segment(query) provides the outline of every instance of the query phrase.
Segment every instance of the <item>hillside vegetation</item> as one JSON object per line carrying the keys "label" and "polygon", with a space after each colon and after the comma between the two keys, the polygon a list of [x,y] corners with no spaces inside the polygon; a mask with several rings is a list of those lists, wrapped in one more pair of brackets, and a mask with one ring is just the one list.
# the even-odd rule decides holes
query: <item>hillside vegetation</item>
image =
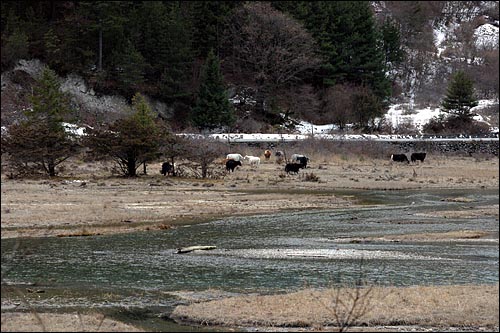
{"label": "hillside vegetation", "polygon": [[[140,93],[147,97],[155,112],[168,121],[174,131],[199,130],[222,130],[249,132],[273,132],[294,118],[321,124],[334,123],[342,129],[351,123],[361,131],[384,131],[384,124],[376,121],[386,113],[391,103],[408,103],[410,113],[417,105],[432,106],[439,105],[454,74],[462,70],[472,81],[477,99],[498,99],[498,1],[421,1],[329,2],[281,1],[259,2],[182,1],[174,2],[127,1],[61,2],[35,1],[26,2],[2,1],[1,10],[2,125],[16,123],[31,106],[29,96],[45,64],[64,79],[62,89],[70,93],[73,112],[67,120],[76,123],[92,125],[117,120],[126,113],[135,94]],[[210,108],[205,91],[218,91],[219,97],[233,102],[225,107]],[[498,104],[487,111],[498,120]],[[204,114],[214,109],[225,117]]]}

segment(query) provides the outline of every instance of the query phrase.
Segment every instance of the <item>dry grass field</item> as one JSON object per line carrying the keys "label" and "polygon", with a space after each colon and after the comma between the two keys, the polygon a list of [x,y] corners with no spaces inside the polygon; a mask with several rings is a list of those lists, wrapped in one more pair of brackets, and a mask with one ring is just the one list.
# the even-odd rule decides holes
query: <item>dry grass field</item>
{"label": "dry grass field", "polygon": [[[351,196],[339,194],[341,190],[360,189],[462,189],[465,196],[469,189],[497,189],[499,185],[499,161],[497,157],[461,157],[429,156],[423,164],[396,164],[386,160],[347,156],[311,155],[310,166],[296,175],[285,175],[283,165],[275,163],[274,158],[255,167],[244,165],[233,173],[225,174],[223,165],[218,165],[213,173],[220,176],[207,179],[188,177],[165,177],[160,174],[161,162],[149,165],[148,174],[134,179],[129,179],[111,175],[111,165],[104,163],[90,163],[76,159],[68,162],[58,177],[52,178],[11,179],[3,169],[1,177],[1,237],[64,237],[163,229],[219,217],[234,215],[265,214],[286,210],[295,210],[351,207],[358,204]],[[463,326],[498,330],[498,286],[433,287],[373,289],[369,311],[362,319],[369,327],[355,330],[403,331],[405,325],[428,325],[432,327]],[[266,328],[279,326],[285,331],[290,326],[307,326],[307,330],[332,330],[331,295],[326,292],[306,290],[289,295],[252,297],[199,303],[175,309],[176,317],[199,323],[235,326],[253,325]],[[41,331],[32,314],[2,314],[2,331]],[[66,330],[71,331],[82,330],[80,321],[68,320],[72,315],[40,314],[48,331]],[[449,239],[476,239],[491,235],[464,232],[394,236],[400,239],[424,240]],[[498,220],[498,204],[461,212],[435,212],[473,218],[480,215],[494,215]],[[109,331],[132,331],[136,328],[115,323],[98,329]],[[449,200],[464,200],[459,196]]]}
{"label": "dry grass field", "polygon": [[[385,189],[389,190],[408,189],[443,188],[463,189],[465,194],[467,189],[498,188],[499,158],[482,159],[458,157],[429,157],[424,163],[412,165],[393,163],[387,160],[343,158],[325,158],[321,156],[311,156],[310,167],[300,171],[298,175],[284,173],[284,166],[265,159],[258,168],[244,165],[233,173],[225,174],[222,164],[215,167],[221,176],[213,179],[162,176],[159,172],[161,163],[149,164],[148,174],[133,179],[111,176],[110,166],[78,161],[69,163],[60,176],[52,179],[8,179],[4,173],[1,179],[1,210],[2,216],[1,237],[89,235],[173,227],[177,225],[231,215],[244,215],[276,212],[283,210],[298,210],[322,208],[348,207],[356,204],[349,196],[339,195],[335,191],[346,189]],[[484,207],[490,211],[499,207]]]}
{"label": "dry grass field", "polygon": [[[219,325],[229,327],[266,327],[270,329],[274,327],[286,327],[309,328],[309,330],[336,331],[340,326],[350,324],[355,327],[344,326],[344,330],[362,330],[368,328],[372,330],[385,330],[390,326],[413,326],[410,330],[416,328],[435,327],[445,329],[451,327],[463,327],[474,330],[480,328],[490,330],[498,329],[499,317],[499,284],[492,286],[454,286],[432,287],[425,286],[409,287],[375,287],[368,289],[337,288],[322,290],[305,290],[284,295],[235,297],[175,307],[172,318],[207,325]],[[355,304],[357,291],[360,296]],[[352,309],[351,320],[347,317]]]}

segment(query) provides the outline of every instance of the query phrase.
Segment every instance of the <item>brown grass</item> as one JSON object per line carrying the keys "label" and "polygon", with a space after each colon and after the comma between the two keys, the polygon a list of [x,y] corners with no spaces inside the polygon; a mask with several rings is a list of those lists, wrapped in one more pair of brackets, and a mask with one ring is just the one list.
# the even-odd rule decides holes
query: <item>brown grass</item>
{"label": "brown grass", "polygon": [[295,210],[349,207],[355,204],[350,197],[335,195],[334,191],[344,189],[389,189],[458,188],[463,189],[498,188],[498,159],[486,159],[478,161],[472,158],[429,156],[425,163],[412,166],[395,164],[385,160],[338,155],[312,153],[310,166],[298,175],[286,175],[283,170],[284,166],[276,163],[272,158],[268,161],[263,160],[258,168],[243,167],[221,179],[199,179],[176,177],[165,177],[160,174],[161,162],[148,165],[149,174],[133,179],[114,177],[109,174],[109,165],[74,161],[70,163],[69,171],[51,179],[8,179],[2,174],[1,210],[2,214],[2,237],[37,236],[49,236],[78,234],[84,229],[92,233],[125,232],[158,229],[165,225],[172,226],[219,217],[277,212],[283,210]]}
{"label": "brown grass", "polygon": [[[356,324],[372,327],[388,325],[412,325],[432,327],[476,327],[499,328],[499,285],[478,286],[427,286],[405,287],[373,287],[367,312]],[[319,328],[334,327],[335,322],[332,313],[337,293],[344,296],[353,291],[349,288],[341,289],[334,288],[323,290],[304,290],[284,295],[258,296],[244,296],[191,304],[176,307],[172,315],[175,320],[206,325],[237,326],[290,327],[302,327]]]}
{"label": "brown grass", "polygon": [[133,326],[104,317],[102,314],[89,314],[69,313],[65,314],[55,313],[38,313],[36,317],[33,313],[2,313],[2,332],[113,332],[140,332],[144,331]]}

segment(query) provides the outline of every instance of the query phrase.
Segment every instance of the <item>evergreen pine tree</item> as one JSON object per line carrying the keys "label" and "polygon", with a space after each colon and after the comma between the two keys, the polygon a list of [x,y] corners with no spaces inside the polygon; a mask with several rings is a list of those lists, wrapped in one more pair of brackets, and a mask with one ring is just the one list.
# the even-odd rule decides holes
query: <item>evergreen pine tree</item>
{"label": "evergreen pine tree", "polygon": [[136,93],[132,99],[132,105],[134,112],[133,117],[137,123],[137,125],[141,127],[145,130],[156,130],[154,127],[155,124],[154,121],[155,116],[144,96],[140,93]]}
{"label": "evergreen pine tree", "polygon": [[325,59],[320,69],[316,74],[316,84],[323,86],[332,86],[336,84],[350,83],[360,86],[368,86],[379,99],[383,101],[390,95],[390,83],[385,74],[385,59],[382,46],[383,39],[376,26],[372,10],[368,1],[313,1],[309,2],[299,1],[297,2],[288,2],[284,5],[279,4],[295,17],[303,22],[305,27],[314,37],[318,43],[321,56]]}
{"label": "evergreen pine tree", "polygon": [[190,96],[190,92],[187,86],[190,78],[190,70],[193,63],[193,57],[191,47],[191,37],[190,28],[188,20],[184,18],[178,6],[172,6],[168,13],[168,24],[166,28],[166,39],[164,42],[168,47],[166,56],[160,60],[162,65],[161,69],[160,82],[161,86],[160,93],[162,98],[171,101],[175,99],[182,98]]}
{"label": "evergreen pine tree", "polygon": [[242,4],[236,1],[194,1],[185,3],[190,7],[190,18],[192,31],[193,45],[193,51],[196,56],[202,59],[207,57],[208,53],[212,48],[217,55],[221,42],[225,26],[225,22],[232,9]]}
{"label": "evergreen pine tree", "polygon": [[381,28],[381,30],[383,41],[383,47],[385,58],[386,67],[390,69],[394,68],[397,64],[403,61],[404,57],[404,53],[401,47],[401,40],[400,31],[395,23],[387,19],[384,22]]}
{"label": "evergreen pine tree", "polygon": [[192,120],[194,125],[200,129],[205,129],[212,130],[219,127],[226,126],[232,126],[235,120],[233,108],[228,98],[220,68],[219,60],[214,54],[212,49],[208,55],[206,62],[202,70],[201,82],[195,107],[193,109],[193,115]]}
{"label": "evergreen pine tree", "polygon": [[[109,69],[114,67],[112,60],[112,53],[125,44],[127,23],[129,19],[128,10],[133,7],[128,3],[124,1],[97,1],[87,2],[83,1],[77,3],[76,9],[76,13],[83,23],[81,28],[78,32],[87,38],[82,39],[75,35],[75,31],[71,25],[66,28],[64,38],[60,38],[69,46],[74,46],[71,48],[65,47],[65,52],[74,52],[83,46],[71,43],[78,43],[92,45],[96,58],[95,60],[99,71]],[[65,41],[70,38],[70,43]],[[81,51],[87,53],[86,49]]]}
{"label": "evergreen pine tree", "polygon": [[29,44],[27,35],[23,31],[16,29],[13,34],[7,37],[5,44],[2,48],[1,56],[2,66],[8,66],[13,65],[16,61],[20,59],[24,59],[28,57],[28,52]]}
{"label": "evergreen pine tree", "polygon": [[43,36],[44,46],[47,61],[52,68],[58,68],[62,59],[61,50],[61,43],[59,38],[54,32],[51,27]]}
{"label": "evergreen pine tree", "polygon": [[60,86],[56,75],[52,70],[45,68],[32,97],[33,109],[25,112],[26,119],[20,123],[10,127],[8,135],[2,137],[2,149],[10,155],[16,168],[20,171],[31,168],[45,171],[50,176],[55,176],[57,166],[75,153],[77,146],[76,142],[64,128],[62,123],[64,116],[70,112],[68,101],[65,96],[60,90]]}
{"label": "evergreen pine tree", "polygon": [[26,110],[26,116],[28,117],[28,121],[37,122],[42,122],[55,131],[62,129],[62,122],[65,116],[69,114],[70,110],[69,106],[69,102],[66,95],[60,91],[60,84],[57,76],[55,72],[49,68],[45,68],[42,73],[41,77],[38,84],[34,89],[34,94],[31,99],[33,106],[32,110]]}
{"label": "evergreen pine tree", "polygon": [[472,108],[478,105],[478,101],[474,95],[473,81],[462,71],[458,71],[453,77],[451,82],[448,87],[446,95],[441,105],[441,109],[451,116],[459,119],[464,122],[472,122],[473,115],[470,111]]}
{"label": "evergreen pine tree", "polygon": [[133,42],[138,51],[143,55],[148,68],[147,77],[149,82],[158,88],[152,94],[169,102],[189,95],[187,88],[192,60],[190,28],[188,20],[184,18],[177,4],[172,3],[154,2],[147,1],[142,3],[133,16],[131,31]]}
{"label": "evergreen pine tree", "polygon": [[142,95],[136,93],[133,98],[132,105],[133,113],[122,119],[118,120],[109,126],[109,130],[97,129],[89,129],[86,144],[97,157],[110,157],[114,160],[122,174],[128,177],[133,177],[137,176],[137,168],[142,164],[156,157],[159,152],[159,145],[168,133],[161,131],[161,127],[155,122],[154,115],[150,107]]}
{"label": "evergreen pine tree", "polygon": [[113,60],[115,67],[113,71],[115,79],[118,81],[118,85],[120,89],[128,98],[132,95],[133,91],[138,91],[140,86],[144,81],[145,70],[146,64],[144,58],[140,52],[133,46],[131,42],[127,40],[124,47],[124,50],[118,50],[113,53]]}

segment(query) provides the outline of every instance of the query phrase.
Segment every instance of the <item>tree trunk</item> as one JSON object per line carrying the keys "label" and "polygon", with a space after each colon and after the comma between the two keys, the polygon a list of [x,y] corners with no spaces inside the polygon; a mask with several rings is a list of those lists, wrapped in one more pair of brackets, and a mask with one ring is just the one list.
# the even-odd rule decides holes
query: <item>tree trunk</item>
{"label": "tree trunk", "polygon": [[202,169],[202,178],[206,178],[207,174],[208,166],[205,164],[203,164],[201,165]]}
{"label": "tree trunk", "polygon": [[48,170],[49,176],[52,177],[56,175],[55,170],[55,165],[53,161],[49,161],[47,166]]}
{"label": "tree trunk", "polygon": [[[98,66],[98,70],[101,71],[102,71],[102,23],[99,28],[99,51]],[[102,22],[100,21],[99,21],[100,23]]]}
{"label": "tree trunk", "polygon": [[136,165],[135,160],[131,159],[130,158],[127,162],[127,166],[128,174],[129,177],[135,177],[136,175]]}

